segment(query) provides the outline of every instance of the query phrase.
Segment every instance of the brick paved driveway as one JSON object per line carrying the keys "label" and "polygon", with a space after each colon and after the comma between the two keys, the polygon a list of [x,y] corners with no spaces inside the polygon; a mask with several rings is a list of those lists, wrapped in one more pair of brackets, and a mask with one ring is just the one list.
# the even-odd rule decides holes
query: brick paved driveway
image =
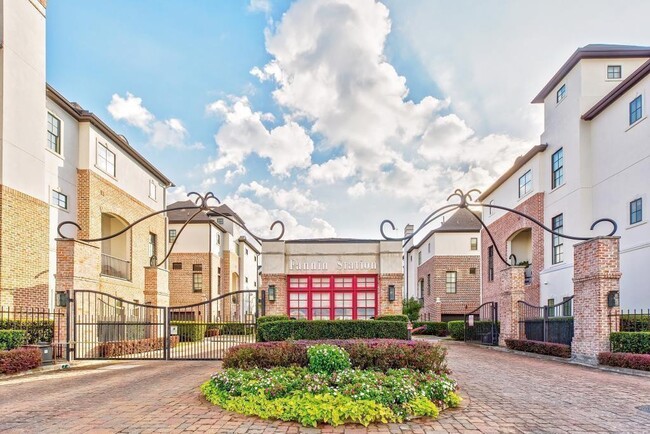
{"label": "brick paved driveway", "polygon": [[367,433],[500,432],[650,432],[650,415],[637,410],[636,406],[650,403],[650,379],[618,374],[458,344],[449,343],[450,364],[467,398],[467,407],[446,413],[437,421],[425,420],[383,426],[311,429],[301,429],[297,424],[265,421],[222,411],[202,401],[197,388],[218,365],[210,362],[130,362],[92,370],[66,372],[21,378],[0,382],[0,432],[168,432],[189,431],[231,433],[267,433],[330,432]]}

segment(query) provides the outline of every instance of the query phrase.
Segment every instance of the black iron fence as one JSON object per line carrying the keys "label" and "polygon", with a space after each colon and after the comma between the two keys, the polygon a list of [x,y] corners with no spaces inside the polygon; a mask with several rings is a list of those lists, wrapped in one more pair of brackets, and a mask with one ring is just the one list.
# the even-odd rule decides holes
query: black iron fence
{"label": "black iron fence", "polygon": [[5,330],[9,329],[14,330],[21,330],[25,331],[25,340],[24,345],[45,345],[51,348],[51,353],[54,360],[63,360],[67,358],[67,331],[66,316],[64,311],[55,310],[51,310],[44,308],[20,308],[0,307],[0,329]]}
{"label": "black iron fence", "polygon": [[627,310],[622,310],[610,313],[609,318],[609,329],[610,333],[615,332],[650,332],[650,309],[629,309]]}
{"label": "black iron fence", "polygon": [[464,341],[467,342],[497,346],[499,339],[500,325],[498,321],[497,302],[486,302],[464,316]]}
{"label": "black iron fence", "polygon": [[569,297],[560,304],[549,306],[535,306],[523,301],[518,301],[519,317],[519,334],[522,339],[565,344],[570,346],[574,333],[573,306],[573,297]]}

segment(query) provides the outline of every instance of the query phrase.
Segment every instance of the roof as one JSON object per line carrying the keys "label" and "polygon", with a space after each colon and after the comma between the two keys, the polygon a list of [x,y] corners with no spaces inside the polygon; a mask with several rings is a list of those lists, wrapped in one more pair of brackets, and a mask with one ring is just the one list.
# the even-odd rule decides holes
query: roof
{"label": "roof", "polygon": [[483,200],[492,193],[522,167],[527,163],[537,154],[544,151],[548,145],[546,144],[542,144],[532,147],[525,155],[517,157],[512,167],[509,169],[501,176],[478,197],[479,202]]}
{"label": "roof", "polygon": [[[178,201],[167,206],[167,215],[170,223],[183,223],[196,212],[196,209],[174,210],[176,208],[188,208],[197,207],[196,203],[189,199],[184,201]],[[209,215],[209,213],[214,212],[227,217],[230,217],[235,220],[240,224],[243,224],[243,220],[230,208],[227,205],[223,204],[212,208],[212,211],[202,211],[191,221],[196,222],[213,223],[221,229],[225,231],[222,227],[217,224],[214,217]]]}
{"label": "roof", "polygon": [[638,68],[624,80],[618,84],[615,88],[599,101],[581,117],[584,120],[590,121],[603,111],[610,105],[650,73],[650,60],[648,60]]}
{"label": "roof", "polygon": [[532,101],[532,103],[542,103],[546,97],[561,81],[578,62],[583,59],[606,58],[623,58],[650,57],[650,47],[646,46],[619,45],[603,44],[589,44],[576,50],[572,55],[562,66]]}
{"label": "roof", "polygon": [[410,247],[407,253],[422,246],[434,233],[456,233],[479,232],[482,226],[478,219],[475,217],[476,213],[466,208],[460,208],[446,220],[437,228],[432,230],[417,244]]}
{"label": "roof", "polygon": [[117,133],[105,124],[101,119],[91,112],[83,109],[79,104],[69,101],[51,86],[47,83],[46,88],[46,96],[51,99],[79,122],[89,122],[97,128],[125,152],[145,168],[168,188],[174,186],[173,182],[169,179],[158,169],[133,148],[128,143],[125,137]]}

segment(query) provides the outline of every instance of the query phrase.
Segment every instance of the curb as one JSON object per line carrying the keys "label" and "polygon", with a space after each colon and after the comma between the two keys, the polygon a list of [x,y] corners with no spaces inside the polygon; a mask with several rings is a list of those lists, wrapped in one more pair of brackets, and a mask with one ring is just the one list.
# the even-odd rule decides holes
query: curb
{"label": "curb", "polygon": [[57,372],[90,369],[95,369],[115,364],[127,362],[129,360],[99,360],[97,361],[89,361],[65,363],[43,366],[27,371],[21,372],[14,374],[4,374],[0,375],[0,382],[11,380],[24,377],[45,375]]}

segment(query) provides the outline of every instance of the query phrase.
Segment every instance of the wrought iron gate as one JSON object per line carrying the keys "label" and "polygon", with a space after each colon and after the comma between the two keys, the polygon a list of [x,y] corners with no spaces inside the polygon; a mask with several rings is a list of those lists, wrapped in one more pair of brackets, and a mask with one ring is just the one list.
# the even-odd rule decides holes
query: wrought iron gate
{"label": "wrought iron gate", "polygon": [[497,306],[497,302],[486,302],[464,316],[464,338],[465,342],[479,343],[485,345],[498,345],[499,337],[499,327]]}
{"label": "wrought iron gate", "polygon": [[105,293],[89,290],[74,291],[72,323],[75,359],[136,359],[159,360],[221,360],[229,347],[243,343],[256,342],[257,291],[249,290],[232,292],[201,303],[170,308],[130,302]]}
{"label": "wrought iron gate", "polygon": [[168,360],[221,360],[229,348],[236,345],[255,342],[256,338],[256,319],[257,291],[251,290],[244,290],[225,294],[207,301],[190,305],[169,308],[169,337],[172,344],[168,350]]}
{"label": "wrought iron gate", "polygon": [[518,301],[519,317],[519,335],[523,339],[571,345],[574,332],[573,307],[573,296],[567,298],[560,304],[548,306],[535,306],[523,301]]}

